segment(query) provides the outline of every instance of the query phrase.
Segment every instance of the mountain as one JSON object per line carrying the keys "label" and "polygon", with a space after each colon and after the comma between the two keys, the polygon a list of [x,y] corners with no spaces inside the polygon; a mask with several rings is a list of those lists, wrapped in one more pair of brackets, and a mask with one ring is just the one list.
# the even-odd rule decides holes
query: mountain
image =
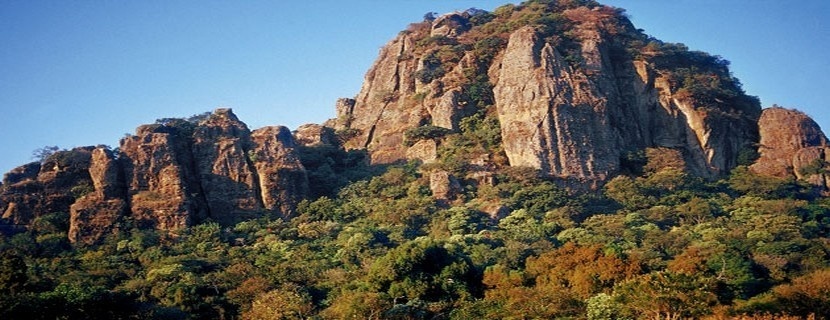
{"label": "mountain", "polygon": [[[792,177],[809,180],[827,190],[828,178],[802,173],[804,167],[824,165],[826,139],[818,126],[804,114],[775,107],[762,112],[757,98],[745,94],[723,58],[654,39],[636,29],[619,8],[562,5],[554,9],[533,2],[519,7],[508,5],[492,13],[479,10],[451,13],[413,24],[382,48],[355,99],[342,98],[336,105],[337,117],[324,125],[339,136],[345,149],[368,150],[371,164],[380,165],[416,160],[436,166],[447,179],[492,176],[498,167],[528,167],[572,190],[596,190],[618,174],[631,171],[646,149],[674,150],[681,155],[685,171],[710,179],[722,176],[760,150],[760,157],[752,171],[781,178]],[[307,175],[296,152],[295,139],[285,127],[269,127],[251,131],[228,109],[220,109],[211,115],[193,119],[160,119],[159,123],[136,128],[136,134],[122,139],[117,153],[104,147],[87,147],[58,152],[40,163],[30,163],[5,174],[0,205],[4,220],[13,225],[28,225],[35,217],[52,212],[71,212],[71,240],[91,242],[117,226],[123,216],[137,225],[172,231],[209,219],[226,225],[268,214],[291,216],[297,203],[308,195]],[[327,144],[340,145],[332,135]]]}
{"label": "mountain", "polygon": [[250,130],[229,108],[185,118],[164,118],[139,127],[115,148],[92,146],[54,152],[5,174],[0,189],[2,224],[0,278],[0,314],[20,316],[35,305],[56,314],[103,309],[100,317],[181,318],[473,318],[642,317],[826,316],[830,221],[830,146],[820,127],[804,113],[776,106],[761,110],[758,99],[746,94],[723,58],[652,38],[631,25],[623,10],[587,1],[530,1],[489,12],[475,9],[434,16],[413,24],[382,48],[356,97],[336,101],[336,117],[323,124],[305,124],[293,132],[281,125]]}

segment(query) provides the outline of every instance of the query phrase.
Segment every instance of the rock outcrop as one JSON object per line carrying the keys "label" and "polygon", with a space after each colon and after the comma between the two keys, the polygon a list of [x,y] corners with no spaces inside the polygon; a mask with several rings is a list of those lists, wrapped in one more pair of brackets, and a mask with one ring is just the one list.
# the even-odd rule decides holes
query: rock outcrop
{"label": "rock outcrop", "polygon": [[0,193],[0,209],[3,218],[8,224],[23,225],[29,225],[37,218],[48,214],[59,213],[68,213],[71,206],[75,199],[83,196],[92,190],[93,183],[87,170],[90,164],[92,147],[84,147],[66,151],[59,151],[46,158],[42,163],[31,163],[17,168],[5,175],[2,193]]}
{"label": "rock outcrop", "polygon": [[782,178],[795,178],[807,181],[825,191],[830,190],[830,164],[830,149],[827,138],[815,121],[802,112],[775,106],[764,110],[758,122],[760,137],[759,158],[749,167],[753,172],[764,175]]}
{"label": "rock outcrop", "polygon": [[339,143],[333,128],[322,125],[314,124],[305,124],[298,127],[293,133],[294,139],[299,145],[306,146],[329,145],[336,145]]}
{"label": "rock outcrop", "polygon": [[212,219],[222,224],[229,225],[240,221],[257,217],[263,209],[262,202],[258,195],[260,193],[257,173],[249,156],[249,152],[252,148],[251,131],[228,109],[217,109],[214,113],[201,122],[193,131],[193,157],[199,182]]}
{"label": "rock outcrop", "polygon": [[797,172],[794,161],[798,158],[798,164],[802,165],[810,162],[809,158],[818,158],[819,153],[815,151],[808,151],[798,156],[799,151],[806,148],[823,147],[828,145],[828,140],[818,125],[807,115],[798,111],[777,107],[773,107],[764,110],[758,122],[760,134],[759,159],[749,168],[754,172],[765,175],[784,178],[795,176]]}
{"label": "rock outcrop", "polygon": [[456,130],[460,119],[470,111],[460,100],[465,70],[471,68],[476,62],[474,55],[463,56],[453,67],[445,66],[434,50],[424,50],[414,42],[430,35],[446,37],[454,37],[469,29],[468,17],[462,14],[451,14],[440,17],[432,22],[403,33],[382,48],[379,57],[367,73],[362,87],[355,100],[342,100],[337,103],[338,129],[348,129],[355,135],[345,143],[345,147],[352,149],[366,148],[370,151],[372,163],[381,164],[392,163],[407,159],[408,146],[404,145],[404,133],[409,129],[425,125],[431,125]]}
{"label": "rock outcrop", "polygon": [[282,215],[286,217],[293,215],[297,204],[309,193],[308,177],[296,150],[296,143],[289,129],[281,126],[271,126],[255,130],[252,134],[253,146],[250,154],[259,177],[261,196],[265,209]]}
{"label": "rock outcrop", "polygon": [[180,128],[156,124],[137,127],[135,135],[123,138],[120,143],[121,156],[120,160],[124,169],[128,192],[131,214],[137,226],[165,230],[179,230],[208,216],[202,192],[194,174],[189,135]]}
{"label": "rock outcrop", "polygon": [[[69,214],[67,235],[71,243],[95,244],[124,226],[155,229],[174,232],[209,219],[225,226],[266,215],[289,217],[294,213],[296,206],[308,193],[308,180],[290,131],[284,127],[268,127],[252,132],[228,109],[218,109],[213,113],[189,119],[162,119],[156,124],[139,126],[135,134],[123,138],[117,154],[105,146],[76,148],[72,150],[56,152],[42,162],[34,162],[15,169],[5,175],[0,191],[0,211],[4,230],[29,225],[39,217],[50,214]],[[330,128],[317,127],[319,132],[331,132]],[[334,139],[329,136],[320,135],[318,139]]]}
{"label": "rock outcrop", "polygon": [[93,191],[81,197],[71,205],[68,235],[70,242],[92,244],[118,230],[119,224],[126,215],[128,207],[127,206],[123,173],[112,151],[103,147],[98,147],[92,151],[90,166],[88,170],[93,184]]}
{"label": "rock outcrop", "polygon": [[[561,38],[554,40],[537,25],[530,24],[512,31],[509,36],[497,35],[481,40],[483,31],[472,24],[468,13],[447,14],[429,22],[414,24],[383,48],[378,59],[366,75],[364,84],[353,104],[346,100],[338,102],[338,129],[350,130],[355,136],[346,143],[347,148],[367,148],[373,163],[389,163],[411,159],[434,161],[431,145],[441,146],[440,138],[428,143],[407,144],[404,137],[408,130],[427,125],[447,128],[458,132],[461,120],[477,111],[470,100],[491,95],[500,125],[502,146],[511,166],[526,166],[539,169],[549,177],[558,178],[572,188],[597,187],[619,171],[620,159],[628,152],[652,147],[677,149],[682,153],[690,171],[705,177],[716,177],[736,166],[738,154],[758,142],[757,120],[761,109],[757,101],[744,96],[731,77],[725,65],[705,54],[693,59],[687,57],[697,53],[648,52],[636,57],[624,52],[633,48],[624,39],[640,32],[614,9],[600,6],[592,9],[580,7],[561,12],[570,25],[568,45]],[[705,99],[684,88],[676,74],[706,68],[709,77],[720,77],[726,91],[733,90],[734,96]],[[459,48],[471,48],[454,56],[446,52]],[[472,47],[461,45],[478,40]]]}
{"label": "rock outcrop", "polygon": [[501,63],[497,85],[493,88],[501,129],[503,146],[512,166],[534,167],[555,176],[565,178],[604,180],[617,169],[619,155],[614,152],[621,149],[610,124],[608,105],[598,91],[586,77],[573,73],[558,51],[538,37],[534,28],[524,27],[511,35]]}

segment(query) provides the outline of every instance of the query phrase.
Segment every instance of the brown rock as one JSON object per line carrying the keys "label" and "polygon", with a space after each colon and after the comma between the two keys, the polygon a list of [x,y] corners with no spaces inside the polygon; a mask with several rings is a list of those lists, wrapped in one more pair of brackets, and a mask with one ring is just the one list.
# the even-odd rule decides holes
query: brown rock
{"label": "brown rock", "polygon": [[[88,170],[90,163],[92,147],[80,147],[67,151],[60,151],[51,155],[40,165],[40,169],[34,170],[32,163],[12,171],[18,174],[7,175],[7,182],[14,182],[3,186],[0,196],[0,209],[3,213],[3,218],[12,224],[21,225],[29,225],[35,218],[47,214],[60,212],[65,213],[69,212],[70,207],[76,199],[85,195],[93,190],[92,183]],[[36,177],[32,178],[35,171],[39,172]]]}
{"label": "brown rock", "polygon": [[15,184],[23,181],[32,180],[36,179],[40,169],[41,165],[39,162],[32,162],[13,169],[4,175],[2,185],[6,186]]}
{"label": "brown rock", "polygon": [[206,216],[199,200],[202,196],[191,167],[192,157],[188,138],[180,129],[162,125],[144,125],[136,128],[136,135],[123,138],[120,143],[121,161],[124,170],[132,216],[138,227],[146,227],[169,231],[175,231],[186,227]]}
{"label": "brown rock", "polygon": [[211,218],[223,225],[232,225],[240,221],[260,216],[263,207],[261,201],[258,197],[259,192],[256,173],[249,160],[248,150],[252,147],[250,132],[246,125],[238,119],[231,109],[224,109],[220,108],[197,126],[193,134],[193,156],[201,187],[208,206]]}
{"label": "brown rock", "polygon": [[424,163],[434,163],[437,159],[437,148],[438,146],[436,141],[432,139],[427,139],[423,140],[419,140],[406,150],[407,159],[415,159],[419,160]]}
{"label": "brown rock", "polygon": [[98,147],[92,151],[91,163],[88,170],[94,187],[93,191],[77,200],[70,208],[70,217],[68,235],[70,242],[75,243],[94,244],[118,229],[118,224],[127,213],[126,190],[121,169],[112,152],[106,148]]}
{"label": "brown rock", "polygon": [[118,224],[125,215],[127,207],[126,202],[122,199],[117,198],[113,199],[102,199],[96,194],[94,194],[80,199],[71,206],[70,211],[70,217],[68,235],[70,242],[74,243],[93,244],[98,242],[107,236],[119,230]]}
{"label": "brown rock", "polygon": [[512,166],[524,166],[538,168],[551,176],[601,181],[617,170],[619,158],[617,140],[608,124],[609,118],[604,101],[593,92],[591,83],[579,75],[572,73],[559,53],[551,46],[540,39],[533,28],[525,27],[512,34],[502,60],[499,81],[494,90],[501,128],[503,146]]}
{"label": "brown rock", "polygon": [[430,188],[435,199],[440,200],[451,200],[455,199],[461,191],[461,186],[457,179],[450,174],[449,172],[441,170],[437,170],[430,173]]}
{"label": "brown rock", "polygon": [[[460,62],[454,66],[449,64],[439,66],[446,71],[444,75],[430,79],[418,79],[417,74],[425,69],[439,67],[426,62],[428,56],[434,53],[415,48],[413,35],[402,34],[381,49],[379,57],[366,75],[364,83],[351,108],[338,107],[338,119],[349,119],[345,121],[337,120],[338,124],[348,122],[348,128],[336,128],[350,130],[355,136],[347,140],[344,146],[349,149],[369,149],[373,164],[393,163],[407,159],[407,147],[403,142],[406,130],[426,125],[433,125],[455,130],[459,120],[469,111],[460,103],[461,87],[464,70],[475,64],[475,57],[469,54],[462,58]],[[340,111],[351,109],[351,113],[346,114]],[[421,80],[430,80],[425,83]]]}
{"label": "brown rock", "polygon": [[[750,168],[753,172],[765,175],[784,178],[793,176],[797,174],[793,169],[794,165],[794,157],[803,148],[827,146],[828,140],[818,125],[807,115],[799,111],[776,107],[764,109],[758,123],[760,134],[760,145],[759,149],[760,157]],[[817,149],[812,149],[795,158],[802,166],[819,157]]]}
{"label": "brown rock", "polygon": [[300,145],[306,146],[329,145],[337,145],[337,139],[332,128],[316,124],[304,124],[297,128],[297,130],[293,132],[295,141]]}
{"label": "brown rock", "polygon": [[468,17],[459,13],[449,13],[451,14],[446,14],[439,17],[432,22],[432,26],[430,36],[436,37],[437,36],[441,36],[453,38],[470,29],[470,23]]}
{"label": "brown rock", "polygon": [[307,174],[299,159],[296,149],[296,144],[289,129],[281,126],[277,127],[273,126],[257,129],[252,133],[253,147],[251,151],[251,158],[259,177],[261,196],[265,209],[287,217],[295,214],[296,206],[308,193],[308,179]]}
{"label": "brown rock", "polygon": [[347,98],[341,98],[336,101],[335,109],[336,111],[336,117],[334,120],[334,128],[338,130],[349,128],[351,124],[352,118],[353,112],[354,114],[355,99]]}

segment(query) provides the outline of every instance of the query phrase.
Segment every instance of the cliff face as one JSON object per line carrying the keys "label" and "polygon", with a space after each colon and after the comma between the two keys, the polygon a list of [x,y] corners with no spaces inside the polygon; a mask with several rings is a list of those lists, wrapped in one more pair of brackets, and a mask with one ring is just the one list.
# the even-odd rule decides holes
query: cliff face
{"label": "cliff face", "polygon": [[353,130],[354,136],[346,142],[345,146],[352,149],[365,148],[370,149],[372,162],[379,164],[396,162],[407,158],[408,147],[404,145],[404,134],[407,129],[430,125],[452,129],[456,129],[465,109],[459,102],[464,69],[473,63],[472,55],[463,57],[452,69],[443,67],[435,52],[424,52],[416,46],[415,40],[430,36],[452,38],[466,30],[468,23],[468,17],[460,14],[451,14],[435,20],[434,26],[402,33],[383,48],[376,62],[367,73],[362,88],[354,101],[342,100],[338,103],[338,126]]}
{"label": "cliff face", "polygon": [[37,217],[58,212],[69,213],[68,237],[71,242],[91,244],[99,241],[125,224],[138,227],[175,231],[208,219],[227,225],[266,215],[291,216],[297,204],[309,192],[306,173],[298,158],[291,133],[284,127],[269,127],[252,132],[228,109],[219,109],[199,122],[180,119],[165,119],[163,123],[139,126],[134,135],[123,138],[117,154],[105,147],[87,147],[57,152],[41,163],[33,163],[22,166],[6,174],[0,194],[0,209],[6,224],[27,226]]}
{"label": "cliff face", "polygon": [[71,242],[77,242],[91,244],[117,230],[121,221],[126,215],[128,208],[126,198],[124,178],[119,164],[112,151],[102,147],[98,147],[92,151],[91,163],[88,170],[94,189],[89,193],[81,197],[71,205],[68,235]]}
{"label": "cliff face", "polygon": [[162,125],[145,125],[136,129],[136,135],[121,139],[121,155],[120,160],[124,169],[132,215],[139,227],[157,228],[163,230],[178,230],[207,215],[199,185],[192,183],[195,179],[193,171],[191,152],[186,133],[176,128]]}
{"label": "cliff face", "polygon": [[[707,177],[721,175],[737,165],[737,156],[742,150],[751,149],[758,140],[757,124],[760,108],[758,101],[744,95],[720,58],[661,43],[643,45],[649,39],[640,33],[615,9],[606,7],[546,8],[516,6],[511,16],[483,18],[466,13],[451,14],[413,25],[383,48],[378,59],[367,74],[362,88],[352,106],[338,108],[338,125],[356,135],[345,145],[350,148],[368,148],[373,163],[387,163],[409,159],[435,159],[435,150],[423,150],[427,144],[440,148],[441,139],[432,139],[430,143],[404,144],[407,130],[429,125],[459,131],[461,120],[488,105],[494,105],[500,126],[503,150],[511,166],[525,166],[539,169],[548,176],[565,180],[572,187],[596,187],[619,171],[620,161],[627,153],[651,147],[662,147],[680,150],[691,172]],[[491,31],[506,29],[524,14],[531,16],[551,14],[549,19],[560,19],[548,24],[527,24],[507,33]],[[481,99],[476,107],[475,97],[492,96],[492,101]],[[473,20],[490,22],[476,25]]]}
{"label": "cliff face", "polygon": [[255,217],[263,208],[261,199],[257,197],[260,193],[256,169],[250,161],[248,154],[252,147],[250,130],[228,109],[219,109],[196,127],[193,134],[193,156],[201,187],[212,218],[223,224],[230,224],[245,218]]}
{"label": "cliff face", "polygon": [[263,204],[266,210],[280,213],[284,216],[293,216],[297,204],[308,195],[309,189],[307,173],[300,161],[296,147],[296,143],[288,128],[281,126],[270,126],[255,130],[252,135],[253,147],[250,153],[259,177],[259,188]]}

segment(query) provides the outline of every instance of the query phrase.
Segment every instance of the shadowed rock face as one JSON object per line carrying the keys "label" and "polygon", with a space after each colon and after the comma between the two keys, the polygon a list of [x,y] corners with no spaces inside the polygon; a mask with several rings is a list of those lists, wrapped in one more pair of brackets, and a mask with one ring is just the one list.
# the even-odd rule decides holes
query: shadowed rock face
{"label": "shadowed rock face", "polygon": [[193,157],[201,188],[210,211],[210,217],[219,223],[227,225],[259,216],[263,208],[261,199],[258,198],[259,192],[259,185],[257,175],[254,167],[250,162],[248,153],[252,146],[250,130],[228,109],[217,109],[214,113],[196,127],[193,134]]}
{"label": "shadowed rock face", "polygon": [[271,126],[255,130],[252,135],[253,147],[250,151],[254,166],[259,176],[259,187],[262,201],[266,210],[288,217],[295,213],[296,206],[302,199],[308,195],[309,190],[307,173],[301,163],[296,150],[296,143],[289,129],[281,126]]}
{"label": "shadowed rock face", "polygon": [[0,197],[0,209],[3,218],[7,223],[19,225],[29,225],[35,218],[52,213],[68,213],[71,205],[77,197],[81,197],[93,189],[92,182],[87,169],[90,165],[92,147],[84,147],[66,151],[60,151],[53,154],[41,163],[31,163],[17,168],[6,174]]}
{"label": "shadowed rock face", "polygon": [[124,180],[121,168],[111,151],[101,146],[92,151],[91,162],[88,171],[93,184],[94,190],[73,203],[70,208],[70,217],[68,235],[70,242],[77,243],[93,244],[119,228],[120,223],[127,213],[127,206]]}

